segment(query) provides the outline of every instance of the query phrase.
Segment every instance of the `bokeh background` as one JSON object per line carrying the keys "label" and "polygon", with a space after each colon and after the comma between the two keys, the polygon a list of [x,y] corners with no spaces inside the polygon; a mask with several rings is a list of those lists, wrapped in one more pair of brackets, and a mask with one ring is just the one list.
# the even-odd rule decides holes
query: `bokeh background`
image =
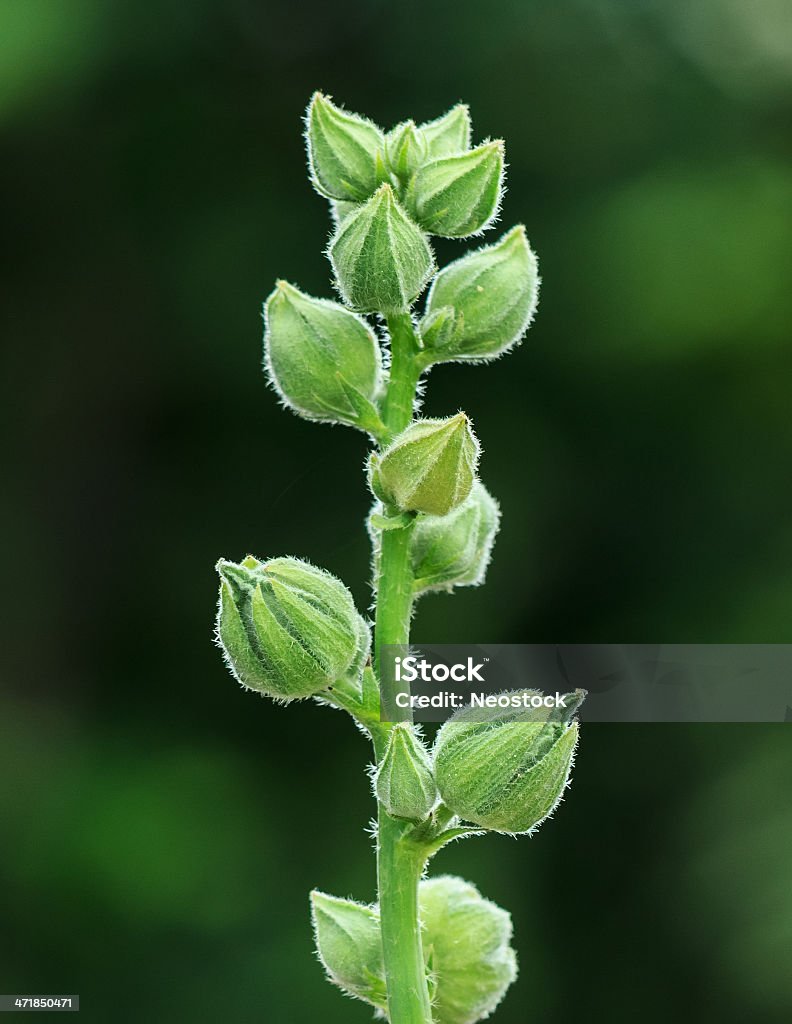
{"label": "bokeh background", "polygon": [[[0,172],[4,246],[3,671],[0,717],[0,992],[79,992],[85,1020],[107,1022],[366,1022],[370,1013],[327,986],[312,956],[306,894],[311,886],[367,900],[374,897],[366,743],[341,716],[310,704],[281,709],[234,686],[211,643],[216,557],[296,553],[331,569],[368,604],[363,435],[303,422],[279,409],[260,372],[260,305],[278,275],[329,296],[326,207],[305,180],[300,115],[314,87],[383,123],[435,117],[461,98],[471,104],[476,137],[505,136],[510,170],[502,223],[526,222],[545,277],[539,316],[523,348],[492,367],[441,367],[431,374],[427,412],[468,410],[485,445],[482,476],[503,504],[504,522],[487,588],[424,600],[414,633],[430,642],[790,642],[792,605],[792,317],[791,8],[780,0],[615,0],[289,3],[248,1],[5,0],[0,8]],[[460,872],[513,912],[522,972],[497,1021],[788,1021],[792,1013],[792,732],[778,726],[592,726],[585,730],[572,795],[536,839],[467,841],[440,855],[433,870]],[[465,246],[439,245],[444,262]]]}

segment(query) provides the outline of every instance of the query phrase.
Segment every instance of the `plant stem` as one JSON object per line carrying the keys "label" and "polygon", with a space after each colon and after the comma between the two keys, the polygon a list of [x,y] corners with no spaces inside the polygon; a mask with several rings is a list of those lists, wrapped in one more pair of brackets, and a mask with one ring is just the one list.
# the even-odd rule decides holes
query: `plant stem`
{"label": "plant stem", "polygon": [[416,357],[418,350],[417,340],[410,315],[405,313],[390,316],[387,320],[390,337],[391,363],[388,389],[383,406],[382,420],[392,436],[404,430],[410,422],[412,418],[416,389],[421,370]]}
{"label": "plant stem", "polygon": [[[406,837],[407,823],[391,818],[379,804],[377,856],[378,890],[389,1017],[391,1024],[432,1024],[432,1019],[418,916],[418,886],[425,861],[425,852]],[[379,571],[377,583],[374,651],[375,663],[382,688],[379,651],[383,644],[408,645],[412,605],[412,576],[410,566],[410,539],[413,523],[382,532]],[[391,341],[391,365],[388,389],[383,406],[382,418],[391,438],[405,428],[411,420],[420,370],[416,364],[417,343],[409,313],[388,318]],[[373,734],[377,762],[381,760],[387,738],[387,728]],[[381,691],[382,702],[388,696]]]}

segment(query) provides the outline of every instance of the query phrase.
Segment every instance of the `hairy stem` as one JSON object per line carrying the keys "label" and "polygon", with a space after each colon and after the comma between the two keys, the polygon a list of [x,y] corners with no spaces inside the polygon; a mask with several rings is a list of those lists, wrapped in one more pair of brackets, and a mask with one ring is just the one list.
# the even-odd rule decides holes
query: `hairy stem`
{"label": "hairy stem", "polygon": [[417,360],[418,344],[410,315],[406,313],[389,316],[387,321],[390,338],[391,362],[388,390],[383,404],[382,419],[391,436],[400,432],[408,426],[412,418],[416,389],[421,370]]}
{"label": "hairy stem", "polygon": [[[432,1019],[418,917],[418,886],[425,861],[425,853],[406,838],[407,824],[390,817],[380,804],[378,813],[377,873],[384,961],[390,1024],[432,1024]],[[377,581],[374,653],[379,676],[380,647],[387,644],[408,645],[413,583],[409,559],[412,522],[404,526],[382,532],[379,574]],[[383,406],[382,418],[391,438],[411,422],[419,371],[415,359],[417,344],[409,313],[389,318],[388,325],[391,337],[391,367],[388,389]],[[383,755],[387,731],[374,733],[375,750],[378,762]]]}

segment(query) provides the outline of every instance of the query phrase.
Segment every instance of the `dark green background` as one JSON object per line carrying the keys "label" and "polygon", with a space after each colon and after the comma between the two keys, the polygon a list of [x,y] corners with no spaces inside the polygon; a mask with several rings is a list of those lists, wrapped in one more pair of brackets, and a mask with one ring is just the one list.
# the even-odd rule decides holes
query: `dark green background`
{"label": "dark green background", "polygon": [[[545,278],[537,322],[520,350],[492,367],[440,367],[431,376],[427,412],[469,411],[485,446],[481,475],[503,504],[504,522],[487,588],[422,602],[415,635],[434,642],[789,642],[792,607],[790,266],[792,33],[786,6],[773,0],[570,0],[554,3],[260,3],[253,1],[10,0],[0,8],[0,142],[5,304],[3,693],[0,726],[0,992],[80,992],[85,1020],[129,1022],[365,1022],[370,1014],[326,985],[312,956],[306,893],[311,886],[367,900],[374,897],[366,743],[341,716],[309,704],[283,709],[236,688],[211,643],[217,556],[300,554],[337,573],[368,604],[363,435],[302,422],[279,409],[260,372],[260,305],[278,275],[329,296],[326,207],[306,183],[300,116],[314,87],[383,123],[435,117],[461,98],[471,105],[476,137],[505,136],[510,169],[502,224],[525,221]],[[433,870],[460,872],[513,912],[522,970],[496,1021],[783,1022],[792,1015],[792,734],[778,726],[590,726],[584,732],[573,789],[557,816],[533,840],[468,840],[438,857]],[[466,245],[438,245],[443,262]]]}

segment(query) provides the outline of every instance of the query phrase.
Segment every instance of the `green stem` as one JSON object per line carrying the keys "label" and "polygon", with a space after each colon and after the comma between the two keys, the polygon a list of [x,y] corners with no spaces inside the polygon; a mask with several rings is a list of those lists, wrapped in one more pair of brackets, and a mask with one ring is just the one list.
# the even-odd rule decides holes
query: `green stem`
{"label": "green stem", "polygon": [[388,389],[383,405],[382,420],[392,436],[404,430],[409,424],[412,418],[417,384],[422,369],[417,360],[418,344],[410,315],[406,313],[389,316],[387,320],[390,337],[391,363]]}
{"label": "green stem", "polygon": [[[392,818],[378,805],[377,873],[384,962],[388,999],[388,1011],[391,1024],[433,1024],[418,917],[418,887],[426,857],[424,850],[407,839],[408,824]],[[382,531],[377,589],[374,651],[378,677],[381,645],[389,644],[408,645],[413,582],[410,564],[410,538],[413,525],[411,521],[404,526]],[[382,418],[391,438],[410,424],[420,370],[415,359],[418,346],[409,313],[388,318],[391,341],[391,365],[388,388],[382,411]],[[381,760],[387,738],[387,726],[373,735],[377,762]],[[388,695],[381,693],[383,704]]]}

